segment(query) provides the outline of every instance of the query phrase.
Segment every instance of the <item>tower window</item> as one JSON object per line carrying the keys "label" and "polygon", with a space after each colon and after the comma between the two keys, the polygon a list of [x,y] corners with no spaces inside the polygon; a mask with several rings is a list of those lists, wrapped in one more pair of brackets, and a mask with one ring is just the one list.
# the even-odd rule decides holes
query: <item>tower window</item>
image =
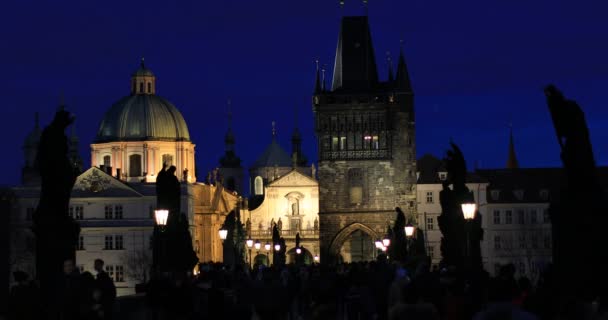
{"label": "tower window", "polygon": [[139,92],[142,93],[144,92],[144,83],[142,82],[140,82]]}
{"label": "tower window", "polygon": [[147,84],[147,92],[150,93],[151,93],[152,89],[151,91],[151,84],[149,81]]}
{"label": "tower window", "polygon": [[254,194],[257,195],[262,195],[263,193],[263,181],[262,177],[258,176],[257,176],[254,181]]}
{"label": "tower window", "polygon": [[137,177],[141,176],[141,155],[137,154],[133,154],[129,156],[129,171],[130,177]]}
{"label": "tower window", "polygon": [[353,168],[348,171],[349,195],[351,205],[355,205],[363,203],[363,174],[362,169],[358,168]]}
{"label": "tower window", "polygon": [[111,156],[107,155],[103,157],[103,164],[105,168],[106,166],[106,168],[111,166]]}

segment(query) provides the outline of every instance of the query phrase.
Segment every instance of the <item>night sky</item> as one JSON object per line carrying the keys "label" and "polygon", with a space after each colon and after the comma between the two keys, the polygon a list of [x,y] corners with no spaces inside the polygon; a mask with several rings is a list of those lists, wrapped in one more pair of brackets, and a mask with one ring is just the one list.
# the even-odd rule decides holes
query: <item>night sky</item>
{"label": "night sky", "polygon": [[[142,57],[157,77],[157,93],[175,104],[185,117],[193,140],[197,145],[198,176],[201,181],[224,153],[223,139],[227,128],[226,101],[231,97],[238,154],[247,168],[271,141],[271,121],[276,121],[280,142],[289,151],[296,107],[306,155],[311,160],[317,160],[311,103],[316,57],[332,69],[341,15],[365,14],[360,1],[348,0],[343,11],[334,0],[278,1],[223,0],[217,1],[3,1],[0,10],[0,94],[3,114],[0,119],[3,148],[2,164],[5,169],[0,184],[17,185],[23,160],[21,145],[34,124],[34,113],[39,110],[43,126],[51,121],[63,91],[68,109],[77,116],[76,127],[86,168],[90,163],[89,147],[105,112],[115,101],[129,93],[129,79]],[[470,167],[501,168],[506,163],[509,123],[513,124],[517,153],[521,167],[560,166],[558,147],[542,91],[544,84],[555,83],[570,98],[577,100],[586,113],[598,164],[608,164],[608,110],[604,92],[608,86],[608,2],[600,1],[370,0],[368,11],[381,80],[386,78],[386,51],[396,58],[402,38],[415,94],[418,156],[428,153],[442,156],[451,138],[462,146]]]}

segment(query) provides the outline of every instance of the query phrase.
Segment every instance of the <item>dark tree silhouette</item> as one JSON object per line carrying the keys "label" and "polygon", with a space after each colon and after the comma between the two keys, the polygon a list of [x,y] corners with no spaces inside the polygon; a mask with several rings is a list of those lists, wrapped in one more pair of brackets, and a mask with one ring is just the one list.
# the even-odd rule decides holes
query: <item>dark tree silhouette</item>
{"label": "dark tree silhouette", "polygon": [[548,106],[561,150],[561,158],[564,166],[565,180],[562,181],[560,197],[553,197],[550,208],[553,236],[553,257],[556,275],[560,280],[560,284],[557,288],[562,299],[588,299],[602,295],[603,302],[608,291],[608,277],[606,271],[608,264],[608,251],[605,247],[605,229],[608,223],[606,196],[598,181],[594,156],[584,113],[575,101],[566,99],[558,89],[549,85],[545,90]]}
{"label": "dark tree silhouette", "polygon": [[68,214],[70,195],[76,179],[77,175],[68,157],[68,140],[65,134],[65,129],[75,120],[67,111],[60,109],[56,114],[51,124],[45,128],[41,136],[37,154],[36,164],[40,171],[41,181],[40,201],[34,216],[33,230],[36,236],[36,272],[40,285],[44,312],[50,318],[57,317],[59,303],[57,294],[59,290],[62,277],[63,260],[75,258],[75,248],[80,230],[79,226]]}
{"label": "dark tree silhouette", "polygon": [[438,219],[438,224],[442,233],[441,246],[442,261],[441,264],[445,266],[455,266],[462,272],[474,272],[482,269],[480,242],[483,236],[483,231],[481,227],[481,217],[478,212],[469,227],[469,251],[467,255],[467,241],[465,220],[462,211],[461,204],[466,201],[473,201],[473,195],[466,186],[465,182],[466,174],[466,163],[463,154],[456,144],[451,143],[452,149],[447,151],[447,155],[445,159],[448,173],[448,177],[443,184],[443,189],[440,193],[440,203],[442,208],[442,212]]}
{"label": "dark tree silhouette", "polygon": [[396,217],[394,225],[392,229],[392,236],[391,243],[388,249],[388,253],[391,260],[400,262],[405,263],[408,258],[407,241],[404,229],[406,225],[406,220],[405,215],[401,209],[398,207],[395,208],[396,212]]}

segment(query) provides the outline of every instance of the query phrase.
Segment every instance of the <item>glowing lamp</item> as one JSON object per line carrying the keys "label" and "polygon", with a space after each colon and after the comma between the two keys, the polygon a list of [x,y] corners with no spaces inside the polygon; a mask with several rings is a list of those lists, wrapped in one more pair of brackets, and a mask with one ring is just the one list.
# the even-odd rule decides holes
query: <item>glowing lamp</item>
{"label": "glowing lamp", "polygon": [[299,248],[296,248],[296,254],[299,254],[297,255],[301,254],[302,251],[301,248],[297,247]]}
{"label": "glowing lamp", "polygon": [[317,255],[314,256],[314,261],[318,263],[320,261],[320,257]]}
{"label": "glowing lamp", "polygon": [[281,250],[281,248],[280,244],[275,244],[274,247],[275,251],[277,251],[277,252]]}
{"label": "glowing lamp", "polygon": [[385,237],[382,241],[382,243],[384,247],[388,247],[389,246],[391,241],[390,240],[387,236],[386,239]]}
{"label": "glowing lamp", "polygon": [[470,220],[474,219],[477,206],[475,203],[462,203],[462,206],[461,204],[463,215],[465,220]]}
{"label": "glowing lamp", "polygon": [[228,230],[223,228],[219,230],[219,235],[221,240],[226,240],[228,234]]}
{"label": "glowing lamp", "polygon": [[256,240],[254,244],[255,249],[259,251],[261,247],[261,242],[260,244],[259,240]]}
{"label": "glowing lamp", "polygon": [[169,211],[164,209],[157,209],[159,210],[155,210],[155,218],[156,224],[162,227],[166,226],[168,217]]}
{"label": "glowing lamp", "polygon": [[251,239],[247,239],[246,242],[247,247],[251,249],[253,247],[254,241]]}
{"label": "glowing lamp", "polygon": [[413,236],[415,228],[414,227],[414,226],[407,224],[409,225],[406,225],[404,229],[405,229],[405,234],[408,238]]}
{"label": "glowing lamp", "polygon": [[375,241],[375,246],[377,249],[381,249],[381,248],[383,245],[382,241],[378,240]]}
{"label": "glowing lamp", "polygon": [[270,243],[266,243],[264,246],[266,251],[270,251],[271,247],[271,244]]}

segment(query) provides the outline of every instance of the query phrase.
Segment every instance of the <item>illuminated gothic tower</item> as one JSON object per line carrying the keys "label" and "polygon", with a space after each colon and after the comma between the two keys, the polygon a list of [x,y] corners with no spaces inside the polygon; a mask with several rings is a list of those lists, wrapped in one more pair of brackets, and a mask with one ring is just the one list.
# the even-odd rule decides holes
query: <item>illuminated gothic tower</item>
{"label": "illuminated gothic tower", "polygon": [[342,17],[341,28],[336,52],[332,86],[326,89],[318,70],[313,99],[313,110],[315,114],[315,129],[318,141],[319,163],[318,174],[320,210],[320,242],[323,262],[333,262],[336,258],[353,261],[374,259],[373,241],[384,236],[387,230],[387,224],[395,220],[395,207],[401,207],[408,217],[415,215],[416,195],[415,130],[413,96],[403,52],[399,56],[397,74],[393,75],[389,60],[389,75],[387,81],[379,81],[367,16]]}

